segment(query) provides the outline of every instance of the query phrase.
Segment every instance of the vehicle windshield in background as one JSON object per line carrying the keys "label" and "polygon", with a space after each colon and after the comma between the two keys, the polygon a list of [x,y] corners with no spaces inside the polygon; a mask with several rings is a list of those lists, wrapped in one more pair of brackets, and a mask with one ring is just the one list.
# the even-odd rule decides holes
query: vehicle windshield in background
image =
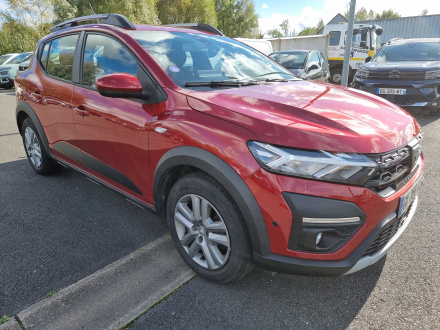
{"label": "vehicle windshield in background", "polygon": [[397,61],[440,61],[440,43],[434,42],[419,42],[417,43],[406,43],[384,46],[377,54],[372,61],[376,62]]}
{"label": "vehicle windshield in background", "polygon": [[19,64],[29,58],[32,54],[33,53],[24,53],[17,56],[8,63],[9,64]]}
{"label": "vehicle windshield in background", "polygon": [[[202,87],[202,85],[195,86],[187,82],[238,81],[246,82],[251,80],[264,81],[268,79],[272,80],[295,79],[289,71],[273,62],[263,55],[242,43],[228,38],[204,34],[159,31],[131,31],[130,33],[148,53],[152,56],[175,83],[181,87]],[[230,84],[216,84],[215,87],[237,87]]]}
{"label": "vehicle windshield in background", "polygon": [[3,55],[1,56],[0,57],[0,65],[1,65],[8,60],[11,56],[12,55]]}
{"label": "vehicle windshield in background", "polygon": [[303,68],[305,60],[307,56],[307,52],[298,52],[292,53],[294,52],[278,53],[280,52],[269,55],[271,58],[286,68],[291,69],[299,69]]}

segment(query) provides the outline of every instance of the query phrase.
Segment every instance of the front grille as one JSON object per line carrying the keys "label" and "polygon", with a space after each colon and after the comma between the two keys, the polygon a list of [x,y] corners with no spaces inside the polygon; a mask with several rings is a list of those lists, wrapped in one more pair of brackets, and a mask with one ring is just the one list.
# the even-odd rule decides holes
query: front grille
{"label": "front grille", "polygon": [[394,70],[392,71],[383,71],[379,72],[375,71],[369,71],[368,79],[390,79],[397,80],[395,79],[404,80],[425,80],[425,72],[402,72],[400,71],[398,72]]}
{"label": "front grille", "polygon": [[422,134],[421,133],[416,137],[417,141],[413,141],[409,144],[400,148],[387,153],[370,155],[368,156],[379,165],[376,173],[364,184],[369,188],[376,192],[379,192],[389,187],[390,187],[396,191],[402,187],[414,174],[417,161],[420,156],[420,142],[422,138]]}
{"label": "front grille", "polygon": [[416,103],[423,102],[427,102],[426,97],[422,95],[378,95],[385,99],[391,102],[399,105],[403,105]]}
{"label": "front grille", "polygon": [[400,227],[402,226],[414,204],[414,202],[408,209],[401,217],[397,218],[385,227],[374,240],[367,249],[362,256],[363,257],[367,256],[371,256],[375,254],[383,248],[391,239],[397,232]]}

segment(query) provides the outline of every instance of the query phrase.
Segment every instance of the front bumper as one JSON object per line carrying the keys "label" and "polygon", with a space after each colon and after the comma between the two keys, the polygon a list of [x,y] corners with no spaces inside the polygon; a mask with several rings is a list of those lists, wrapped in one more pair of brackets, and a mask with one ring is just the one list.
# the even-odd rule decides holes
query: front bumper
{"label": "front bumper", "polygon": [[414,216],[418,205],[418,196],[416,196],[412,204],[406,213],[398,218],[396,212],[392,213],[380,222],[369,235],[358,247],[358,248],[345,259],[332,261],[324,260],[313,260],[294,258],[272,254],[264,257],[254,253],[254,262],[258,265],[271,270],[280,272],[304,275],[323,276],[335,276],[353,273],[365,268],[375,263],[387,254],[389,250],[397,241],[406,229]]}
{"label": "front bumper", "polygon": [[[399,106],[412,107],[440,107],[440,79],[418,81],[398,80],[380,80],[366,79],[355,77],[352,86],[357,89],[370,93],[383,98]],[[377,91],[378,88],[389,88],[406,89],[406,95],[377,94]]]}

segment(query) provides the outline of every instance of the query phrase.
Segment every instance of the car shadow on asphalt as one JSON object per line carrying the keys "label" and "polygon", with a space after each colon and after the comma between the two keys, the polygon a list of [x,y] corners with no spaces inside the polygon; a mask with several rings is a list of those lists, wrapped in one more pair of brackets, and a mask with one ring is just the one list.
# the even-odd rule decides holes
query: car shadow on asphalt
{"label": "car shadow on asphalt", "polygon": [[15,94],[15,89],[0,89],[0,94],[4,94],[14,96]]}

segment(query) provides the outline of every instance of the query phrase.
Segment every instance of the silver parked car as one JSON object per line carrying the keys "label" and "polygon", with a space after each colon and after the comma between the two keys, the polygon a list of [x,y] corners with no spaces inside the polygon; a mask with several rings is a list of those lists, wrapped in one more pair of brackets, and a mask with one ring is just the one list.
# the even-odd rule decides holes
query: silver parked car
{"label": "silver parked car", "polygon": [[330,74],[327,60],[322,52],[315,50],[285,50],[272,53],[268,56],[277,62],[302,79],[330,82]]}

